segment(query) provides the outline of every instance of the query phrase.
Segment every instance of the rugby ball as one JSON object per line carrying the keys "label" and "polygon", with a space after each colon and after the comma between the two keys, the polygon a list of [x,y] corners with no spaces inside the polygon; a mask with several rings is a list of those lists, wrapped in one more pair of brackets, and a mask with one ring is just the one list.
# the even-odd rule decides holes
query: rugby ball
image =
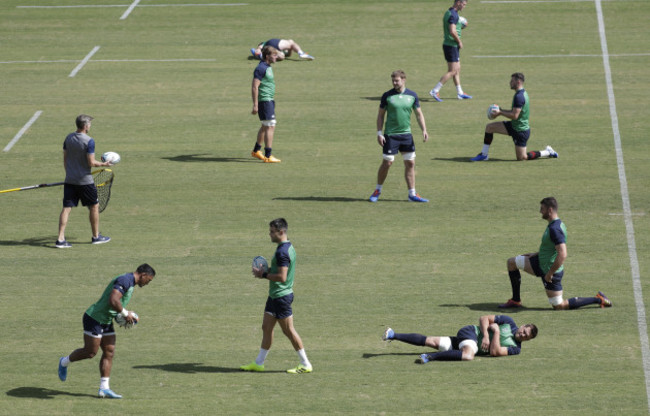
{"label": "rugby ball", "polygon": [[496,114],[500,109],[498,105],[494,104],[493,104],[489,106],[487,110],[487,117],[489,120],[493,120],[496,116]]}
{"label": "rugby ball", "polygon": [[118,314],[115,318],[115,320],[118,325],[127,329],[138,323],[139,319],[139,317],[135,312],[131,311],[130,313],[133,317],[134,318],[134,322],[133,324],[129,323],[127,323],[126,319],[122,314]]}
{"label": "rugby ball", "polygon": [[117,164],[121,161],[121,157],[118,153],[109,151],[102,154],[101,159],[104,162],[109,162],[113,164]]}
{"label": "rugby ball", "polygon": [[262,269],[263,273],[267,273],[268,271],[268,263],[266,259],[262,256],[257,256],[253,259],[252,263],[252,267],[256,268],[257,269]]}
{"label": "rugby ball", "polygon": [[467,26],[467,19],[465,17],[459,16],[459,23],[463,29]]}

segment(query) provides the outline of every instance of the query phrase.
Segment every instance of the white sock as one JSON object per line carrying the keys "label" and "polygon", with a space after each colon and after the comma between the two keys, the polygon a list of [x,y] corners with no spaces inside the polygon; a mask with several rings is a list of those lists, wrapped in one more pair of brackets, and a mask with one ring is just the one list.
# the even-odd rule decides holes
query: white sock
{"label": "white sock", "polygon": [[463,94],[463,91],[461,85],[457,85],[456,87],[458,95],[459,94]]}
{"label": "white sock", "polygon": [[298,51],[299,56],[305,55],[305,52],[301,50]]}
{"label": "white sock", "polygon": [[382,191],[383,185],[381,185],[377,184],[376,189],[377,190],[380,192]]}
{"label": "white sock", "polygon": [[258,365],[263,365],[267,356],[269,352],[269,350],[261,348],[257,358],[255,359],[255,363]]}
{"label": "white sock", "polygon": [[434,88],[433,91],[436,93],[438,93],[442,87],[443,85],[442,83],[438,82]]}
{"label": "white sock", "polygon": [[69,356],[65,356],[60,362],[63,367],[68,367],[71,361],[70,362]]}
{"label": "white sock", "polygon": [[546,150],[540,150],[540,157],[542,158],[546,158],[550,157],[550,151]]}
{"label": "white sock", "polygon": [[109,389],[109,377],[101,377],[100,380],[100,389]]}
{"label": "white sock", "polygon": [[486,156],[487,156],[489,151],[490,145],[486,144],[485,145],[484,143],[483,148],[481,153]]}
{"label": "white sock", "polygon": [[413,187],[413,189],[409,189],[409,196],[416,196],[416,191]]}
{"label": "white sock", "polygon": [[304,348],[297,351],[298,354],[302,365],[306,367],[311,367],[311,364],[307,357],[305,350],[304,351]]}

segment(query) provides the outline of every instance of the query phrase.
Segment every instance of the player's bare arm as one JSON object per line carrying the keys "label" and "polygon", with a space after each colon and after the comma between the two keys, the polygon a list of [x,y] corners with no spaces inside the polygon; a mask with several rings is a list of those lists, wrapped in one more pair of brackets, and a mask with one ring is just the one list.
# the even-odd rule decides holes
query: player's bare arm
{"label": "player's bare arm", "polygon": [[[119,290],[113,289],[109,298],[109,302],[113,310],[120,312],[124,309],[121,303],[121,298],[122,300],[123,294]],[[133,316],[130,312],[125,318],[126,322],[133,324],[134,322]]]}
{"label": "player's bare arm", "polygon": [[251,92],[252,96],[253,105],[252,112],[250,112],[254,115],[258,113],[258,105],[259,87],[261,83],[262,82],[258,79],[254,78],[252,82]]}
{"label": "player's bare arm", "polygon": [[377,138],[378,144],[383,147],[385,143],[385,139],[384,135],[379,133],[383,130],[383,129],[386,111],[385,109],[381,108],[379,108],[377,119],[377,133],[378,131]]}
{"label": "player's bare arm", "polygon": [[267,279],[271,281],[283,283],[286,282],[288,274],[288,267],[278,267],[278,269],[277,273],[269,273],[266,278]]}
{"label": "player's bare arm", "polygon": [[426,124],[423,113],[421,109],[422,108],[416,108],[415,113],[416,111],[416,119],[422,131],[423,135],[423,142],[427,142],[429,137],[426,126]]}
{"label": "player's bare arm", "polygon": [[552,282],[552,277],[558,269],[562,266],[568,255],[567,248],[565,243],[562,243],[555,246],[557,253],[556,259],[545,276],[545,280],[548,282]]}

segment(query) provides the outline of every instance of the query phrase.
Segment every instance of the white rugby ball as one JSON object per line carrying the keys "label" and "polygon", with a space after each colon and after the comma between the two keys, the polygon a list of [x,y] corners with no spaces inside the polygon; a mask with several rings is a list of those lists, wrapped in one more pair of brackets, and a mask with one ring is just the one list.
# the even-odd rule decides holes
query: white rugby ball
{"label": "white rugby ball", "polygon": [[493,104],[489,106],[487,110],[487,117],[489,120],[493,120],[496,116],[496,114],[500,109],[499,105]]}
{"label": "white rugby ball", "polygon": [[121,314],[118,314],[115,318],[116,323],[120,326],[128,329],[129,328],[138,323],[139,319],[139,317],[135,312],[131,311],[130,314],[132,315],[134,319],[134,323],[132,324],[126,322],[126,318]]}
{"label": "white rugby ball", "polygon": [[257,256],[253,259],[252,263],[252,267],[256,268],[257,269],[262,269],[263,273],[269,272],[268,271],[268,263],[266,259],[262,256]]}
{"label": "white rugby ball", "polygon": [[459,16],[459,22],[460,24],[463,29],[467,26],[467,22],[468,23],[466,18],[462,16]]}
{"label": "white rugby ball", "polygon": [[109,151],[102,154],[101,159],[104,162],[109,162],[113,164],[117,164],[121,161],[121,157],[118,153]]}

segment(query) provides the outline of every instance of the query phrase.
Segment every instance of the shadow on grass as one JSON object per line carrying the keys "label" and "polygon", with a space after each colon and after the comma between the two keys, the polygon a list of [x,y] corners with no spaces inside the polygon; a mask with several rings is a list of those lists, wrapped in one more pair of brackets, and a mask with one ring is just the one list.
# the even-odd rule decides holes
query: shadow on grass
{"label": "shadow on grass", "polygon": [[180,155],[172,157],[163,157],[162,159],[168,160],[176,162],[228,162],[251,163],[259,163],[259,160],[251,158],[242,158],[220,157],[213,157],[205,156],[208,154],[189,154],[187,155]]}
{"label": "shadow on grass", "polygon": [[28,246],[41,247],[56,248],[54,244],[56,237],[41,237],[37,238],[32,238],[21,240],[0,240],[0,246]]}
{"label": "shadow on grass", "polygon": [[25,398],[48,399],[52,399],[56,396],[88,397],[96,398],[96,395],[87,394],[71,393],[62,391],[39,387],[19,387],[14,389],[7,391],[7,395],[12,397]]}
{"label": "shadow on grass", "polygon": [[528,311],[552,311],[552,308],[529,308],[524,306],[517,308],[499,308],[497,303],[479,303],[475,304],[442,304],[438,306],[444,307],[457,308],[461,307],[465,307],[471,310],[483,311],[488,312],[495,312],[495,314],[504,314],[508,315],[515,314],[519,312]]}
{"label": "shadow on grass", "polygon": [[[372,358],[382,356],[412,356],[417,357],[422,353],[364,353],[361,357],[365,359]],[[426,352],[430,352],[434,350],[430,350]]]}
{"label": "shadow on grass", "polygon": [[[191,374],[196,373],[239,373],[246,374],[247,372],[243,371],[238,368],[214,366],[207,366],[200,363],[167,363],[169,364],[147,365],[140,365],[132,367],[135,369],[150,369]],[[286,371],[281,371],[264,371],[264,373],[283,373]]]}
{"label": "shadow on grass", "polygon": [[[477,164],[486,163],[486,162],[473,162],[469,159],[475,156],[462,156],[464,157],[441,158],[433,158],[430,160],[437,161],[447,161],[451,162],[470,163],[475,163]],[[518,162],[514,159],[508,159],[490,158],[487,163],[493,162]]]}
{"label": "shadow on grass", "polygon": [[[333,196],[335,197],[325,197],[307,196],[302,197],[281,197],[273,198],[273,200],[287,200],[300,201],[323,202],[367,202],[368,200],[364,198],[359,198],[339,197]],[[390,201],[389,199],[385,201]]]}

